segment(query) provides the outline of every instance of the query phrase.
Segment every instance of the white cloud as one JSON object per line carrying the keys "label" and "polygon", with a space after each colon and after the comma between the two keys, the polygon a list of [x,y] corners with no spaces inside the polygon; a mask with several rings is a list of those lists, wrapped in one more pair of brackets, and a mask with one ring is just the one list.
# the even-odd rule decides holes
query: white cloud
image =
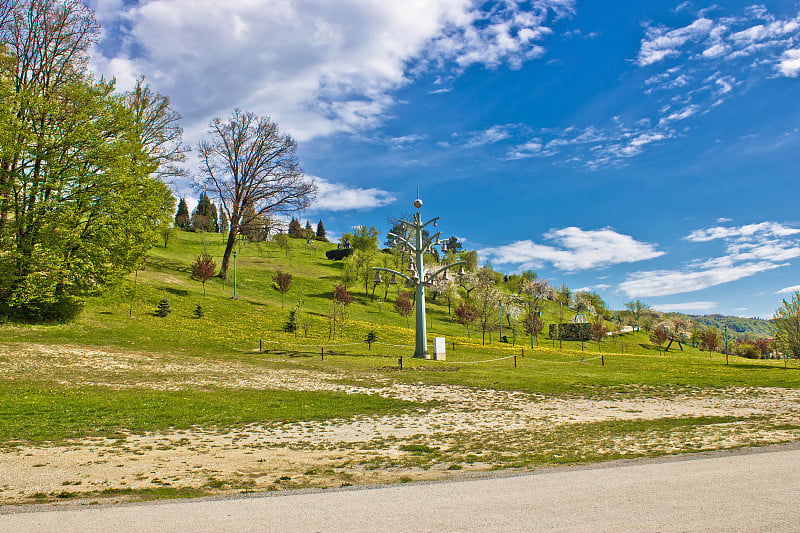
{"label": "white cloud", "polygon": [[798,77],[800,74],[800,48],[785,50],[781,57],[777,68],[784,76],[791,77]]}
{"label": "white cloud", "polygon": [[800,233],[800,229],[792,228],[776,222],[765,222],[761,223],[729,227],[714,227],[705,229],[695,230],[685,237],[686,240],[697,242],[705,242],[718,239],[725,239],[742,238],[749,239],[761,235],[765,236],[784,237]]}
{"label": "white cloud", "polygon": [[396,196],[390,192],[375,188],[363,188],[353,187],[340,183],[333,183],[318,177],[313,177],[318,189],[317,197],[310,209],[317,211],[368,210],[392,204],[396,201]]}
{"label": "white cloud", "polygon": [[620,284],[619,288],[630,297],[647,297],[664,296],[696,291],[744,278],[765,271],[780,267],[781,265],[765,261],[756,263],[714,268],[696,271],[660,270],[631,273],[626,281]]}
{"label": "white cloud", "polygon": [[737,280],[787,265],[786,261],[800,257],[800,241],[793,238],[800,230],[774,222],[762,223],[725,227],[721,226],[696,230],[686,236],[685,240],[697,243],[704,243],[719,240],[724,242],[725,254],[714,258],[691,261],[681,270],[661,270],[631,273],[619,288],[632,297],[662,296],[696,291]]}
{"label": "white cloud", "polygon": [[696,302],[691,302],[668,304],[663,304],[653,305],[654,309],[664,312],[682,312],[686,313],[688,312],[707,311],[717,307],[717,302],[707,301],[694,301]]}
{"label": "white cloud", "polygon": [[575,227],[569,227],[561,229],[552,230],[544,235],[546,239],[554,241],[558,246],[541,245],[530,240],[521,240],[504,246],[487,248],[479,251],[480,255],[497,264],[519,264],[523,268],[532,268],[541,266],[545,262],[550,263],[558,269],[570,272],[608,266],[614,264],[636,262],[661,256],[665,253],[657,250],[655,245],[637,241],[631,236],[618,233],[608,228],[597,230],[585,230]]}
{"label": "white cloud", "polygon": [[510,137],[511,135],[510,130],[511,126],[505,125],[495,125],[486,130],[472,133],[470,138],[465,145],[468,148],[474,148],[489,144],[497,143]]}
{"label": "white cloud", "polygon": [[646,66],[663,60],[668,57],[679,55],[681,47],[690,41],[699,41],[708,36],[715,24],[709,19],[701,17],[689,25],[684,27],[671,30],[663,27],[647,28],[646,33],[646,38],[642,39],[641,46],[637,60],[638,66]]}
{"label": "white cloud", "polygon": [[157,90],[170,96],[178,111],[182,113],[190,144],[203,133],[210,117],[227,114],[236,106],[261,114],[268,114],[300,141],[339,132],[353,132],[376,126],[396,102],[393,93],[431,65],[457,73],[472,64],[492,68],[507,64],[513,68],[544,53],[540,42],[552,33],[547,22],[573,13],[575,0],[508,1],[490,6],[468,0],[337,0],[254,1],[250,0],[151,0],[131,3],[118,0],[94,0],[92,4],[103,27],[115,29],[93,52],[92,67],[95,72],[117,77],[121,88],[126,88],[142,73]]}
{"label": "white cloud", "polygon": [[786,287],[777,291],[775,291],[775,294],[790,294],[796,291],[800,291],[800,285],[796,285],[792,286]]}

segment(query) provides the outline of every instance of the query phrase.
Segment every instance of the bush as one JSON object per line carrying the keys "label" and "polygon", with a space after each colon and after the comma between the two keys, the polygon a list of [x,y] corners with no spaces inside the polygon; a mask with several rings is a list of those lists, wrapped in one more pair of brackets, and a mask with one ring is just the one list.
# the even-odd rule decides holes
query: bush
{"label": "bush", "polygon": [[24,306],[12,306],[5,302],[0,302],[0,323],[5,321],[37,323],[60,323],[69,322],[75,319],[83,309],[84,301],[74,296],[64,295],[54,299],[28,300]]}
{"label": "bush", "polygon": [[752,344],[748,343],[741,343],[733,348],[733,354],[737,356],[746,358],[751,359],[760,359],[761,354],[758,348]]}
{"label": "bush", "polygon": [[204,312],[201,304],[198,304],[194,311],[194,314],[197,319],[201,318],[204,316]]}

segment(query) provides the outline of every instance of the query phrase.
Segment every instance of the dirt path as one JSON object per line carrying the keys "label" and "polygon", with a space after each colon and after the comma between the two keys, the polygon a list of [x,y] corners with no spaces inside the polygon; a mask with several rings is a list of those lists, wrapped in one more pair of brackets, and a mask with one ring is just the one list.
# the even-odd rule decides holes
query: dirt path
{"label": "dirt path", "polygon": [[[435,408],[397,415],[355,417],[351,419],[247,426],[229,432],[199,428],[141,435],[130,434],[121,439],[92,438],[58,445],[22,446],[0,449],[0,503],[9,504],[47,499],[68,500],[78,496],[124,498],[130,494],[181,491],[224,493],[447,478],[459,470],[484,470],[569,461],[590,461],[627,456],[674,453],[786,442],[800,440],[800,391],[769,388],[684,391],[670,398],[637,397],[600,400],[552,398],[516,392],[471,389],[466,387],[394,383],[381,376],[368,377],[378,387],[363,387],[336,382],[345,375],[315,373],[299,369],[260,369],[248,364],[65,347],[28,345],[0,348],[0,374],[11,378],[36,375],[41,379],[72,385],[93,384],[119,388],[136,387],[175,389],[205,385],[248,388],[274,388],[355,392],[423,402],[436,401]],[[717,422],[621,432],[607,423],[681,419],[696,417],[726,417]]]}

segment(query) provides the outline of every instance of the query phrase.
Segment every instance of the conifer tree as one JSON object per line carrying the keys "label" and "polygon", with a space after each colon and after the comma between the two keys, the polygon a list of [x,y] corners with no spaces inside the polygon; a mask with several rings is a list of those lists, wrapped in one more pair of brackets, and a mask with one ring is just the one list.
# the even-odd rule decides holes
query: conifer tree
{"label": "conifer tree", "polygon": [[316,236],[317,240],[319,240],[327,242],[326,233],[324,226],[321,220],[318,223],[316,231]]}
{"label": "conifer tree", "polygon": [[315,237],[315,233],[313,228],[309,221],[307,221],[307,223],[304,229],[305,238],[309,239],[313,239]]}
{"label": "conifer tree", "polygon": [[303,231],[301,226],[299,220],[293,217],[288,227],[288,235],[292,237],[296,237],[303,238]]}
{"label": "conifer tree", "polygon": [[190,219],[187,205],[185,199],[181,198],[175,218],[175,224],[179,229],[185,230],[189,228],[190,224]]}
{"label": "conifer tree", "polygon": [[222,204],[218,205],[219,217],[219,233],[227,233],[229,229],[229,224],[224,210]]}
{"label": "conifer tree", "polygon": [[192,225],[196,231],[217,231],[217,211],[215,206],[210,201],[207,195],[201,194],[199,202],[192,215]]}
{"label": "conifer tree", "polygon": [[167,317],[172,311],[171,306],[169,300],[165,295],[159,302],[157,308],[155,312],[156,316],[163,318]]}

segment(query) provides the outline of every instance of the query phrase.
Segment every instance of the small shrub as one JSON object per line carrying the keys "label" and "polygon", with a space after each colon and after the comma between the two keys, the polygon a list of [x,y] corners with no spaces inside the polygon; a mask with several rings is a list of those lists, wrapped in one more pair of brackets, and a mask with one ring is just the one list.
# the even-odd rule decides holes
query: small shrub
{"label": "small shrub", "polygon": [[165,295],[159,302],[155,312],[156,316],[163,318],[167,317],[172,311],[170,303],[168,298]]}
{"label": "small shrub", "polygon": [[298,329],[297,312],[296,310],[290,310],[287,322],[283,325],[283,331],[287,333],[296,333]]}
{"label": "small shrub", "polygon": [[202,306],[202,304],[198,304],[194,311],[194,314],[197,319],[201,318],[204,316],[204,312]]}

